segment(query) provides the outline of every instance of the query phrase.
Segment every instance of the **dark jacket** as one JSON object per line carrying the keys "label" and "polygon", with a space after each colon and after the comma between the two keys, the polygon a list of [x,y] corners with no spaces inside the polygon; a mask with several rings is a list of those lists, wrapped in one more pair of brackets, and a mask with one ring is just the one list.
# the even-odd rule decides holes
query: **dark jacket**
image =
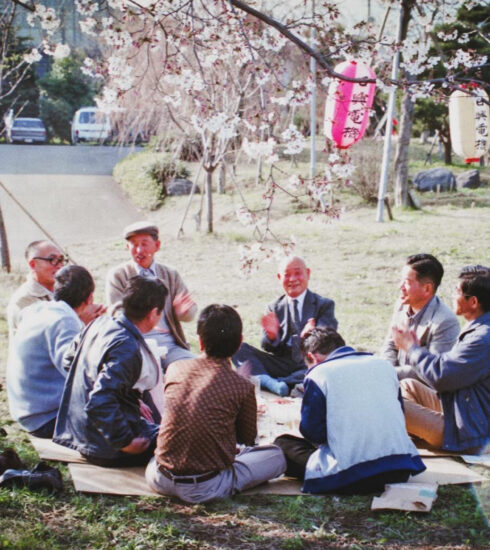
{"label": "dark jacket", "polygon": [[490,441],[490,312],[487,312],[467,325],[460,334],[458,340],[450,351],[440,354],[431,354],[426,350],[417,346],[412,346],[407,355],[408,362],[413,366],[421,380],[437,391],[441,400],[444,416],[444,431],[443,450],[459,451],[481,447]]}
{"label": "dark jacket", "polygon": [[[155,436],[158,426],[148,422],[141,417],[139,402],[143,392],[133,388],[140,376],[142,367],[142,355],[139,347],[146,345],[141,333],[122,313],[117,318],[101,317],[92,322],[81,335],[81,341],[74,344],[74,356],[66,382],[57,420],[53,441],[57,443],[77,450],[83,454],[97,458],[110,459],[119,457],[119,450],[127,445],[137,436],[151,438]],[[159,368],[155,361],[155,369]]]}
{"label": "dark jacket", "polygon": [[[283,294],[279,299],[268,305],[267,311],[274,312],[279,321],[279,334],[276,341],[272,342],[268,339],[264,331],[261,344],[263,349],[278,356],[291,358],[296,361],[299,365],[304,365],[303,359],[299,350],[299,335],[294,335],[291,339],[291,346],[287,344],[289,339],[288,328],[288,320],[289,314],[287,296]],[[302,330],[310,318],[314,318],[317,326],[330,327],[337,330],[338,324],[334,314],[334,301],[307,290],[303,306],[300,329]]]}

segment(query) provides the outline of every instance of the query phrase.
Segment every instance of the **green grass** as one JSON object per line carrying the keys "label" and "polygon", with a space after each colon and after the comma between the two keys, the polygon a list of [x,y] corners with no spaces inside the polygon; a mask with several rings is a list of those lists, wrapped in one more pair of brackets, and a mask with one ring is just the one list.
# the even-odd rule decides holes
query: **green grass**
{"label": "green grass", "polygon": [[[66,466],[61,466],[65,490],[59,495],[0,489],[0,549],[145,549],[154,548],[285,549],[356,548],[488,548],[489,482],[475,491],[469,486],[441,486],[431,514],[370,511],[370,497],[322,497],[240,496],[220,502],[191,506],[166,498],[128,498],[76,494]],[[447,270],[439,294],[449,303],[459,268],[468,263],[490,263],[490,187],[459,193],[421,196],[423,211],[395,211],[394,222],[375,223],[375,208],[366,206],[344,189],[335,190],[335,199],[348,206],[338,221],[306,220],[304,213],[294,213],[290,198],[278,197],[273,216],[274,232],[283,237],[295,234],[299,253],[305,256],[312,271],[310,288],[335,300],[339,330],[349,344],[374,352],[381,347],[397,292],[400,269],[407,254],[424,251],[437,255]],[[262,262],[258,273],[248,280],[239,274],[237,246],[252,239],[251,230],[234,222],[234,212],[241,199],[230,185],[226,194],[215,197],[215,235],[197,232],[193,218],[199,207],[200,197],[194,197],[181,239],[176,237],[188,199],[184,197],[167,198],[162,209],[147,215],[161,227],[162,239],[161,261],[177,267],[201,308],[214,301],[236,305],[244,321],[245,340],[257,345],[261,336],[258,321],[265,305],[282,291],[275,276],[275,262]],[[7,343],[7,330],[4,313],[8,297],[24,276],[20,270],[10,274],[0,273],[0,384],[0,419],[9,436],[0,439],[0,448],[14,446],[28,463],[33,466],[38,458],[24,433],[9,419],[3,376]],[[97,300],[103,299],[103,280],[110,266],[126,259],[127,253],[121,242],[103,240],[71,246],[69,253],[95,275]],[[259,205],[262,190],[252,183],[243,188],[248,201]],[[194,321],[184,328],[193,349],[197,350]],[[249,164],[243,171],[248,182],[255,169]],[[306,172],[308,167],[300,161],[299,167]]]}

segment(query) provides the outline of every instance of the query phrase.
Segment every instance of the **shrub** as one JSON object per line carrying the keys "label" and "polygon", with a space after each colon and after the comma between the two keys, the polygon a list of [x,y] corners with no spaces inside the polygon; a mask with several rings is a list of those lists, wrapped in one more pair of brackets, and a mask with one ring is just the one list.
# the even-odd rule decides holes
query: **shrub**
{"label": "shrub", "polygon": [[190,174],[190,172],[183,163],[171,160],[169,154],[159,154],[158,157],[147,165],[146,169],[150,177],[163,186],[172,178],[187,178]]}
{"label": "shrub", "polygon": [[380,161],[369,154],[358,154],[355,160],[356,169],[353,174],[351,179],[352,183],[352,187],[361,198],[367,203],[372,204],[377,202],[381,165]]}
{"label": "shrub", "polygon": [[202,157],[203,153],[203,147],[201,139],[197,136],[187,136],[180,145],[179,150],[179,159],[185,161],[191,162],[196,161],[200,161]]}
{"label": "shrub", "polygon": [[131,199],[135,205],[141,208],[152,210],[156,209],[163,203],[166,193],[165,185],[172,177],[183,178],[190,176],[190,172],[183,163],[175,162],[168,153],[160,153],[152,151],[144,151],[130,155],[118,162],[113,171],[114,178],[121,186],[123,190]]}

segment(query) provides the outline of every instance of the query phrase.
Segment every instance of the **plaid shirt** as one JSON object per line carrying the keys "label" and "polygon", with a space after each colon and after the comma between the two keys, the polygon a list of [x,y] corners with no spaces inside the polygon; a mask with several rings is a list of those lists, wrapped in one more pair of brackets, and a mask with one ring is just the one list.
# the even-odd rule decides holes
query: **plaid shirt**
{"label": "plaid shirt", "polygon": [[180,361],[171,364],[166,371],[164,391],[165,397],[164,409],[155,454],[158,463],[176,475],[192,475],[229,468],[235,460],[237,442],[253,446],[257,433],[257,408],[254,387],[249,381],[239,375],[233,370],[229,359],[219,359],[202,356],[195,359]]}

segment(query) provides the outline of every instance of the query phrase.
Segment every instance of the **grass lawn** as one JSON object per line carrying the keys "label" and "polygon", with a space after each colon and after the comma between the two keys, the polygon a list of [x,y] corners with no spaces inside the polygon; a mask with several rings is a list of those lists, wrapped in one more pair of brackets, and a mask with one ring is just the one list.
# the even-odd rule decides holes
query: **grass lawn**
{"label": "grass lawn", "polygon": [[[166,498],[125,498],[89,496],[75,493],[66,466],[61,466],[65,483],[64,491],[58,495],[0,488],[0,548],[32,549],[107,549],[200,548],[269,549],[360,548],[489,548],[488,520],[490,510],[489,481],[476,492],[470,486],[442,486],[431,514],[370,511],[370,497],[321,497],[239,496],[227,501],[191,506]],[[394,211],[395,220],[376,224],[374,208],[363,205],[347,191],[336,191],[334,196],[346,209],[337,221],[307,220],[304,212],[289,198],[280,198],[273,215],[275,233],[284,236],[294,235],[299,253],[305,257],[312,271],[310,288],[335,300],[340,332],[348,343],[369,352],[378,350],[384,337],[397,293],[399,273],[406,255],[423,251],[436,255],[447,269],[439,294],[449,303],[459,268],[468,263],[490,264],[490,186],[476,190],[422,197],[423,211]],[[194,215],[200,203],[199,195],[193,199],[182,237],[176,236],[188,201],[187,197],[169,198],[160,210],[143,215],[158,223],[163,240],[159,259],[178,268],[200,307],[216,301],[234,305],[243,317],[246,341],[259,344],[259,318],[266,304],[280,294],[274,262],[263,262],[257,274],[247,280],[240,275],[237,245],[252,241],[251,229],[237,224],[233,213],[240,204],[240,195],[231,189],[226,194],[215,197],[215,234],[195,231]],[[0,449],[13,445],[31,466],[38,460],[26,437],[9,418],[4,381],[7,335],[4,311],[10,294],[23,278],[23,272],[0,274],[0,384],[0,424],[8,434],[0,439]],[[95,275],[97,299],[103,300],[103,280],[109,267],[128,258],[123,242],[99,241],[70,247],[70,255]],[[242,188],[249,203],[260,205],[261,190],[250,183]],[[186,326],[187,337],[196,351],[195,322]]]}

